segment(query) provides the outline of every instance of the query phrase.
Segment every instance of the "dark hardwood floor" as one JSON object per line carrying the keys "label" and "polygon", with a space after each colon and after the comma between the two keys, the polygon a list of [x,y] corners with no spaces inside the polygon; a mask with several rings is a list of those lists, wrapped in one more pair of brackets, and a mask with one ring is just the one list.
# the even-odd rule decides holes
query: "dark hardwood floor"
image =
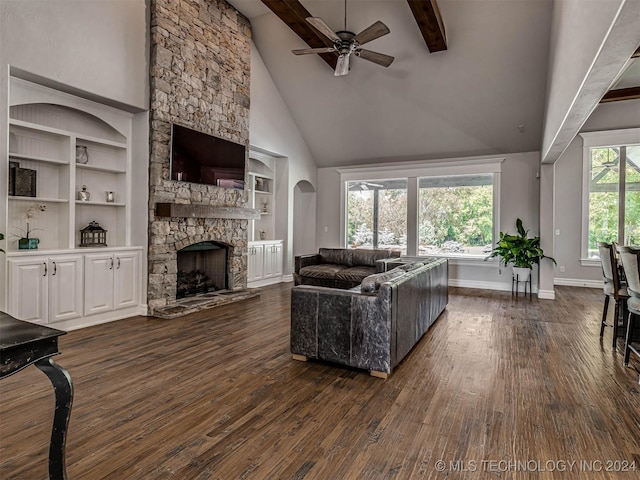
{"label": "dark hardwood floor", "polygon": [[[609,328],[602,342],[598,337],[603,296],[601,290],[558,287],[556,301],[514,298],[509,293],[452,288],[447,310],[387,380],[376,379],[363,372],[317,362],[292,361],[288,348],[290,283],[264,288],[261,297],[172,320],[138,317],[71,332],[60,339],[62,354],[55,359],[73,376],[75,395],[67,445],[67,470],[70,480],[201,479],[404,479],[487,478],[495,479],[598,478],[640,478],[640,391],[637,360],[632,359],[632,368],[622,367],[622,353],[611,352]],[[0,479],[47,479],[47,455],[54,396],[47,378],[33,366],[0,382]]]}

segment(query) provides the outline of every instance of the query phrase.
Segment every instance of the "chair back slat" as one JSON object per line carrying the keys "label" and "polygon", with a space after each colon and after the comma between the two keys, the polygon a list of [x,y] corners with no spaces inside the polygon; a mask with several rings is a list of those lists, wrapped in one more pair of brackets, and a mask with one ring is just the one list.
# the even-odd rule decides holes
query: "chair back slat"
{"label": "chair back slat", "polygon": [[627,280],[628,288],[630,294],[636,297],[640,297],[640,247],[621,246],[618,248]]}

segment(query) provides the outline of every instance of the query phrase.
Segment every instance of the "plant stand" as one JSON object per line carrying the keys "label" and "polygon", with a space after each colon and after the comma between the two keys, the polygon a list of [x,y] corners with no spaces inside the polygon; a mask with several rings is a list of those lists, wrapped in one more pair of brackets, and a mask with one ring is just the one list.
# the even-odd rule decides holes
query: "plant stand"
{"label": "plant stand", "polygon": [[515,291],[515,295],[517,298],[519,291],[519,284],[524,282],[524,296],[527,297],[527,285],[529,290],[529,298],[532,299],[531,288],[531,277],[532,276],[528,275],[526,280],[519,280],[519,275],[513,274],[512,277],[512,296]]}

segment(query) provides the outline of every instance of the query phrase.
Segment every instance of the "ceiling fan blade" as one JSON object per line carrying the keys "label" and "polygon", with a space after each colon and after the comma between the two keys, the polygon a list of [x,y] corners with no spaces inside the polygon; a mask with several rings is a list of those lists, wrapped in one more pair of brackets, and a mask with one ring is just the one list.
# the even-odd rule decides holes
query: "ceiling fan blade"
{"label": "ceiling fan blade", "polygon": [[354,39],[358,44],[362,45],[376,39],[391,32],[388,27],[381,21],[378,21],[373,24],[355,36]]}
{"label": "ceiling fan blade", "polygon": [[322,47],[318,48],[314,48],[302,49],[292,50],[292,53],[296,55],[301,55],[321,53],[330,53],[335,51],[337,50],[333,47]]}
{"label": "ceiling fan blade", "polygon": [[333,42],[339,42],[342,40],[337,35],[321,18],[315,17],[309,17],[305,19],[309,23],[320,32],[327,37]]}
{"label": "ceiling fan blade", "polygon": [[356,51],[356,55],[364,59],[383,66],[388,68],[394,60],[394,57],[380,53],[364,49],[360,49]]}
{"label": "ceiling fan blade", "polygon": [[343,76],[348,74],[349,70],[349,60],[350,54],[342,54],[338,57],[337,64],[336,68],[333,76]]}

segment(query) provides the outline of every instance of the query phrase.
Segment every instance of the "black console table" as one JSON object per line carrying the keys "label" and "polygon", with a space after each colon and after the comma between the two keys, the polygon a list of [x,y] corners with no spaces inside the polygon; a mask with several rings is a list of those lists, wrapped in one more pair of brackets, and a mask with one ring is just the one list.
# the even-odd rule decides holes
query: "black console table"
{"label": "black console table", "polygon": [[32,364],[45,373],[53,385],[56,400],[49,453],[49,480],[66,480],[65,455],[65,445],[67,428],[72,405],[73,389],[70,376],[67,371],[55,363],[51,357],[60,353],[58,349],[58,337],[67,333],[60,330],[16,319],[0,311],[0,378],[4,378],[13,374]]}

